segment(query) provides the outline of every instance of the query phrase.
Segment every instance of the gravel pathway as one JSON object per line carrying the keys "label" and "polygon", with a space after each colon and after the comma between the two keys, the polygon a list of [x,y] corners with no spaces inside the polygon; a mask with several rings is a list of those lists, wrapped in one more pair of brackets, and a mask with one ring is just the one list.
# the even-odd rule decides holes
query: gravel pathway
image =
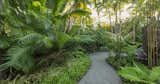
{"label": "gravel pathway", "polygon": [[97,52],[99,53],[94,53],[90,55],[90,57],[92,60],[92,64],[89,70],[85,76],[84,76],[82,80],[80,80],[78,84],[122,84],[121,80],[117,75],[113,68],[108,64],[105,62],[105,60],[108,56],[107,53],[103,52]]}

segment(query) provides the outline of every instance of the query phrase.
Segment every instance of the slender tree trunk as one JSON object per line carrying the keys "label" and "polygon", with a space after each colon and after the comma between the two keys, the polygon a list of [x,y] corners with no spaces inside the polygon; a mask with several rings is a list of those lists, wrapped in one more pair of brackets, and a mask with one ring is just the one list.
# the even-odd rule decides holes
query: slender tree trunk
{"label": "slender tree trunk", "polygon": [[66,30],[68,33],[71,29],[72,31],[72,27],[74,20],[74,18],[72,17],[70,17],[68,23],[68,28]]}
{"label": "slender tree trunk", "polygon": [[136,38],[136,27],[135,29],[136,25],[135,27],[136,24],[134,20],[133,22],[133,42],[135,42]]}
{"label": "slender tree trunk", "polygon": [[119,38],[118,37],[119,43],[118,41],[119,47],[119,52],[118,50],[119,54],[120,57],[121,53],[121,49],[122,51],[121,45],[123,45],[119,42],[121,42],[121,6],[120,8],[121,4],[121,0],[120,1],[118,4],[119,10],[119,17],[116,19],[119,19],[119,25],[117,27],[119,26],[120,27],[116,30],[118,30],[118,34]]}
{"label": "slender tree trunk", "polygon": [[108,11],[109,15],[109,19],[110,25],[110,31],[113,33],[112,23],[111,18],[111,13],[112,12]]}
{"label": "slender tree trunk", "polygon": [[119,33],[117,32],[118,26],[118,12],[116,8],[116,15],[115,22],[115,26],[116,26],[114,30],[115,33]]}
{"label": "slender tree trunk", "polygon": [[82,28],[83,26],[83,16],[81,16],[80,19],[80,24]]}

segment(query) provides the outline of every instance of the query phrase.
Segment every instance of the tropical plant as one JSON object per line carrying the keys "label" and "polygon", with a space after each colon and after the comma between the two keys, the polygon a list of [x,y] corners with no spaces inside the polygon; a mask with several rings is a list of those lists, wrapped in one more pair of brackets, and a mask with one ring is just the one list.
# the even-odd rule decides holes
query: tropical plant
{"label": "tropical plant", "polygon": [[[22,6],[18,3],[16,3],[16,1],[11,2],[7,0],[5,1],[4,2],[4,6],[6,7],[4,13],[5,14],[4,25],[3,27],[5,32],[5,37],[3,34],[3,37],[10,38],[12,45],[9,46],[12,47],[8,49],[7,54],[5,59],[5,63],[0,66],[1,67],[0,69],[3,70],[11,68],[28,73],[32,70],[35,65],[34,59],[35,61],[34,55],[37,50],[40,50],[44,48],[51,48],[53,43],[53,35],[54,37],[52,26],[52,22],[50,17],[48,17],[49,13],[45,12],[45,6],[43,1],[43,3],[36,1],[30,2],[26,2],[24,3],[29,3]],[[21,10],[22,11],[16,11],[19,10],[15,8],[18,6],[19,6]],[[7,41],[6,44],[1,47],[8,46]],[[16,23],[13,22],[17,21],[16,22]],[[3,42],[3,41],[4,40],[0,41]],[[40,7],[40,11],[39,9]],[[42,10],[43,8],[43,12]]]}
{"label": "tropical plant", "polygon": [[160,82],[160,77],[159,79],[160,75],[160,67],[155,67],[150,70],[151,69],[149,69],[145,66],[141,64],[133,64],[136,66],[132,67],[122,67],[120,71],[118,72],[120,75],[121,76],[124,78],[129,80],[133,82],[136,82],[148,84],[159,84]]}
{"label": "tropical plant", "polygon": [[[7,54],[5,58],[5,63],[0,66],[0,70],[5,70],[11,68],[28,73],[33,70],[33,67],[36,67],[37,62],[35,58],[37,53],[38,52],[39,54],[43,52],[39,52],[39,51],[43,50],[44,53],[46,49],[49,49],[53,47],[57,47],[59,51],[64,48],[65,44],[72,38],[66,33],[64,33],[65,29],[64,25],[67,23],[65,22],[68,18],[69,17],[74,15],[85,16],[89,14],[90,13],[84,10],[78,9],[71,10],[65,9],[65,6],[70,2],[65,2],[62,0],[53,1],[53,3],[56,3],[53,8],[49,9],[46,4],[46,0],[42,0],[38,1],[27,0],[23,1],[17,0],[9,1],[11,0],[6,0],[4,1],[3,2],[3,12],[2,14],[4,17],[3,21],[0,21],[4,25],[0,27],[2,27],[2,32],[0,29],[0,31],[3,35],[0,34],[1,37],[5,38],[9,38],[9,41],[5,39],[1,39],[0,42],[0,48],[9,48]],[[20,50],[19,52],[16,50]],[[24,4],[19,4],[22,3]],[[63,11],[66,10],[68,11]]]}

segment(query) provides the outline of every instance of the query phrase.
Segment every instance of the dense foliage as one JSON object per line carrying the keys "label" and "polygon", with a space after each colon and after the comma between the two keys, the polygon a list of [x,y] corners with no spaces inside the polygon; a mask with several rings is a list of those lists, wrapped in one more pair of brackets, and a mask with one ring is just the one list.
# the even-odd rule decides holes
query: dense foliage
{"label": "dense foliage", "polygon": [[[4,71],[8,74],[4,74],[5,77],[9,77],[9,79],[12,79],[15,75],[16,77],[16,73],[26,74],[33,73],[36,69],[45,65],[46,63],[46,65],[50,64],[51,60],[55,62],[60,59],[65,59],[64,54],[67,50],[68,51],[70,46],[66,47],[67,43],[68,43],[74,39],[77,43],[78,41],[79,40],[75,37],[81,37],[81,35],[77,35],[77,32],[73,35],[70,34],[72,29],[69,29],[70,27],[67,22],[69,22],[69,18],[73,17],[73,15],[80,16],[87,16],[91,13],[89,11],[80,9],[81,8],[77,8],[70,10],[65,11],[65,5],[66,7],[68,2],[63,2],[63,0],[53,1],[51,2],[53,3],[57,3],[52,7],[48,7],[47,2],[46,0],[35,1],[29,0],[23,0],[25,1],[17,0],[12,0],[14,1],[7,0],[3,0],[2,10],[1,10],[0,14],[1,18],[0,19],[0,49],[0,55],[2,58],[2,63],[0,66],[0,71]],[[90,38],[90,36],[85,36],[86,38]],[[66,25],[66,27],[63,27],[63,25]],[[65,60],[61,60],[62,62]],[[69,26],[68,28],[67,25]]]}
{"label": "dense foliage", "polygon": [[57,65],[53,64],[49,67],[48,68],[44,68],[40,70],[34,74],[29,75],[25,75],[19,78],[19,76],[17,76],[17,78],[12,81],[5,81],[5,80],[0,82],[2,84],[14,83],[19,84],[27,84],[25,83],[30,84],[32,83],[37,84],[63,84],[61,83],[66,84],[76,84],[77,81],[80,80],[81,77],[85,74],[87,69],[90,65],[90,60],[87,56],[87,54],[82,53],[84,52],[79,51],[76,51],[72,52],[68,52],[71,53],[69,57],[70,57],[69,60],[68,60],[62,65]]}
{"label": "dense foliage", "polygon": [[[33,74],[44,68],[48,69],[50,67],[55,67],[59,70],[53,70],[46,71],[44,77],[40,77],[40,79],[35,78],[37,84],[46,83],[51,83],[62,84],[65,80],[65,83],[69,84],[76,83],[84,73],[89,66],[89,58],[83,55],[87,53],[99,51],[107,51],[110,57],[105,60],[112,65],[119,73],[122,78],[130,84],[133,83],[140,84],[138,83],[154,84],[159,83],[159,79],[160,51],[160,45],[159,32],[160,24],[159,20],[160,12],[159,0],[64,0],[0,0],[0,79],[8,80],[13,82],[17,81],[24,82],[23,75],[24,76]],[[48,75],[48,73],[56,74],[56,71],[59,71],[56,76]],[[33,82],[32,77],[29,77],[29,83]],[[70,60],[72,65],[66,64],[66,60],[68,64]],[[138,62],[138,65],[134,64]],[[151,77],[145,77],[149,75]]]}

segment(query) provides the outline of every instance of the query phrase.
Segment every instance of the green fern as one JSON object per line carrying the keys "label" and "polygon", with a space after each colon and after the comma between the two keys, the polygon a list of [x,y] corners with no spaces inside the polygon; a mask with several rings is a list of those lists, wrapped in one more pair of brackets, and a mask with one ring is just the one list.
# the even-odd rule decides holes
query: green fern
{"label": "green fern", "polygon": [[160,83],[160,67],[155,67],[155,69],[154,67],[150,73],[150,79],[151,81],[155,81],[159,80]]}
{"label": "green fern", "polygon": [[141,64],[135,64],[135,67],[122,67],[120,71],[118,72],[121,77],[122,75],[122,77],[131,81],[143,83],[148,84],[155,84],[160,83],[160,82],[156,82],[159,81],[160,81],[160,77],[159,79],[160,75],[160,67],[155,67],[151,70],[150,70],[145,66]]}

